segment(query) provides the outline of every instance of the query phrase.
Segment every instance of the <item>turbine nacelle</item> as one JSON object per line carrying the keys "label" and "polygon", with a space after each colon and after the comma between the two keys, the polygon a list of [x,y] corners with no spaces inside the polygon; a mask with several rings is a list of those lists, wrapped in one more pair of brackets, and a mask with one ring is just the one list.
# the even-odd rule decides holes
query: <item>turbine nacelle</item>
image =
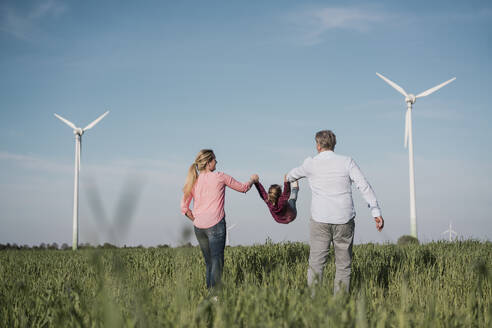
{"label": "turbine nacelle", "polygon": [[77,128],[73,130],[74,135],[77,135],[82,136],[84,134],[84,130],[80,128]]}
{"label": "turbine nacelle", "polygon": [[416,97],[414,94],[408,94],[405,98],[405,102],[408,103],[410,103],[412,105],[415,103],[417,98]]}

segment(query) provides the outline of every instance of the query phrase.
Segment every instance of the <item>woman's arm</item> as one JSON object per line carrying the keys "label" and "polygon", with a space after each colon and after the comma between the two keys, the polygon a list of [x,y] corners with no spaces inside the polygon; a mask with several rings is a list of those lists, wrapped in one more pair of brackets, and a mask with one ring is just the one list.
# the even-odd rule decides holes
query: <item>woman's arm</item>
{"label": "woman's arm", "polygon": [[194,217],[192,212],[189,208],[192,198],[192,196],[191,194],[187,197],[186,198],[184,194],[183,197],[181,201],[181,212],[186,216],[192,221],[194,221]]}
{"label": "woman's arm", "polygon": [[236,191],[245,193],[250,190],[251,186],[252,186],[253,182],[252,180],[246,183],[242,183],[236,180],[230,176],[222,172],[218,172],[221,177],[225,185]]}

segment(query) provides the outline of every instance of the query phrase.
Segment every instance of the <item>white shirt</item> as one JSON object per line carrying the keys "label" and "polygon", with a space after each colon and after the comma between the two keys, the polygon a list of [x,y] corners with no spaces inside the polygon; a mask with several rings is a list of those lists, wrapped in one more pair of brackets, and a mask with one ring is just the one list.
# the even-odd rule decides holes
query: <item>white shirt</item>
{"label": "white shirt", "polygon": [[374,192],[358,166],[352,158],[334,153],[333,151],[322,151],[313,158],[308,157],[301,166],[293,169],[287,174],[287,179],[292,182],[307,176],[312,192],[311,212],[313,220],[324,223],[337,224],[342,224],[346,223],[356,215],[353,203],[351,186],[352,182],[356,185],[371,210],[372,216],[377,217],[382,215]]}

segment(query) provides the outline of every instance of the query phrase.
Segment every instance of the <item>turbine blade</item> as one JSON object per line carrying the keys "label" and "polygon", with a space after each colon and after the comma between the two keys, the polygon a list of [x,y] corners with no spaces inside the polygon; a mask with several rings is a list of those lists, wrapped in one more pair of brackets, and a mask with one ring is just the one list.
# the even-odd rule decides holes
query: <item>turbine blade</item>
{"label": "turbine blade", "polygon": [[91,129],[93,127],[106,116],[109,112],[110,111],[107,111],[91,123],[84,128],[83,131],[85,132],[87,130]]}
{"label": "turbine blade", "polygon": [[378,73],[376,73],[377,75],[391,86],[399,92],[406,97],[408,96],[404,89],[403,88],[399,86],[395,83],[382,75]]}
{"label": "turbine blade", "polygon": [[78,128],[71,122],[55,113],[53,114],[59,119],[65,123],[73,129],[74,129]]}
{"label": "turbine blade", "polygon": [[80,173],[80,156],[82,145],[82,136],[80,136],[78,141],[79,145],[77,148],[77,168]]}
{"label": "turbine blade", "polygon": [[405,129],[404,142],[404,146],[406,149],[408,145],[409,129],[409,109],[407,109],[405,117]]}
{"label": "turbine blade", "polygon": [[80,140],[78,152],[78,167],[80,173],[81,165],[81,161],[82,145],[82,136],[80,136]]}
{"label": "turbine blade", "polygon": [[417,95],[416,98],[418,98],[426,96],[431,94],[439,89],[452,82],[457,78],[455,77],[441,84],[427,90]]}
{"label": "turbine blade", "polygon": [[[142,180],[135,176],[136,177],[128,177],[125,182],[119,197],[112,225],[110,228],[108,225],[108,230],[113,228],[115,236],[118,236],[122,241],[128,235],[129,229],[137,211],[138,204],[142,194],[142,189],[144,184]],[[185,229],[182,232],[182,237],[184,241],[188,240],[191,230]]]}

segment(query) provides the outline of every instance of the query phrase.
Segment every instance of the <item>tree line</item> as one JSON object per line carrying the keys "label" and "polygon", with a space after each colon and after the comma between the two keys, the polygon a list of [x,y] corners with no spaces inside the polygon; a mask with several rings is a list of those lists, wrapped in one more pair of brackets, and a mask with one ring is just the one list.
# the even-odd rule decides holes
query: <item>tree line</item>
{"label": "tree line", "polygon": [[[72,249],[71,245],[64,243],[60,245],[55,242],[53,243],[42,243],[38,245],[33,245],[31,246],[26,244],[22,245],[15,243],[0,244],[0,251],[3,250],[70,250]],[[89,243],[82,243],[77,247],[80,249],[106,249],[129,248],[165,248],[172,247],[166,244],[158,245],[154,247],[144,247],[143,245],[133,246],[129,246],[125,245],[121,247],[114,245],[110,243],[106,243],[98,245],[93,245]]]}

